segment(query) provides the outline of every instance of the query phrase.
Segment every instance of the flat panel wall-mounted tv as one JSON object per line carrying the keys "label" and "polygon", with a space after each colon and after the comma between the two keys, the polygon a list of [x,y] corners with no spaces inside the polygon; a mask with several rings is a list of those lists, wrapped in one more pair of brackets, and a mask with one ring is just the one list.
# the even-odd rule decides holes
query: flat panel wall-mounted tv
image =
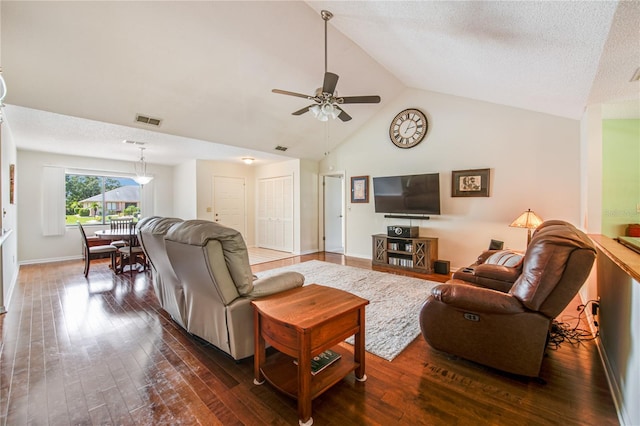
{"label": "flat panel wall-mounted tv", "polygon": [[381,177],[373,177],[375,212],[380,213],[434,214],[440,215],[440,196],[439,173],[413,175]]}

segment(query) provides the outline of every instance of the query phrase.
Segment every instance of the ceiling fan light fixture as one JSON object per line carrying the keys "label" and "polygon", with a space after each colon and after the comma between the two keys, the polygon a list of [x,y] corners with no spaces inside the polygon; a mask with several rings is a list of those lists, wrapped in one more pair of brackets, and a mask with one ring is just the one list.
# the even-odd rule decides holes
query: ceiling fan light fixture
{"label": "ceiling fan light fixture", "polygon": [[272,89],[273,93],[304,98],[315,102],[316,103],[293,112],[292,115],[298,116],[310,111],[317,120],[324,122],[328,121],[329,116],[333,119],[339,118],[343,122],[351,121],[352,117],[337,105],[340,104],[348,104],[379,103],[381,98],[377,95],[367,96],[358,96],[338,97],[336,89],[339,77],[337,74],[328,71],[327,22],[334,17],[332,13],[326,10],[321,10],[321,16],[324,21],[324,48],[325,70],[323,84],[320,88],[316,89],[314,96],[277,89]]}
{"label": "ceiling fan light fixture", "polygon": [[334,105],[332,105],[332,108],[331,117],[334,119],[338,118],[339,114],[340,116],[340,111],[338,107]]}
{"label": "ceiling fan light fixture", "polygon": [[315,118],[322,122],[326,122],[330,118],[335,119],[340,115],[340,111],[337,106],[329,102],[321,103],[323,104],[310,106],[309,109]]}
{"label": "ceiling fan light fixture", "polygon": [[326,103],[322,105],[321,110],[324,115],[328,116],[332,115],[335,109],[334,109],[333,105],[329,103]]}
{"label": "ceiling fan light fixture", "polygon": [[321,113],[321,109],[319,105],[314,105],[310,107],[309,106],[309,111],[312,113],[315,118],[319,118],[319,117]]}

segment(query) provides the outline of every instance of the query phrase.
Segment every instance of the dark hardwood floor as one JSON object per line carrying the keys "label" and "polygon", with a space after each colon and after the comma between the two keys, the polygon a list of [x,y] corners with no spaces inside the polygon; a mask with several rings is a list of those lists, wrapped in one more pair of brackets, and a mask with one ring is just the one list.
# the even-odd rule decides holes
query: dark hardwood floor
{"label": "dark hardwood floor", "polygon": [[[114,276],[108,268],[108,262],[93,262],[89,278],[85,280],[81,260],[46,264],[22,266],[9,312],[0,317],[2,339],[0,353],[0,423],[10,425],[70,425],[107,424],[174,425],[178,424],[227,425],[297,425],[296,402],[267,385],[253,385],[252,358],[237,363],[213,347],[187,334],[160,309],[154,293],[149,273]],[[573,346],[565,342],[558,350],[548,350],[541,373],[544,382],[512,376],[434,351],[420,336],[392,362],[367,354],[367,382],[359,383],[352,374],[312,402],[314,425],[497,425],[598,425],[619,424],[596,346],[592,341]],[[254,272],[314,259],[371,269],[370,261],[320,253],[256,265]],[[572,315],[576,308],[574,304],[565,311]]]}

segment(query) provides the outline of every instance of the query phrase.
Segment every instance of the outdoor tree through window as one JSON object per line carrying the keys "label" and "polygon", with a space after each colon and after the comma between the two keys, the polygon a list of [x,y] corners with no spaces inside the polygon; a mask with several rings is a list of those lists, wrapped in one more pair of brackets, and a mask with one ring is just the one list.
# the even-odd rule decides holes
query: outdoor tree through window
{"label": "outdoor tree through window", "polygon": [[112,218],[130,218],[137,220],[140,214],[140,186],[130,178],[124,177],[112,177],[92,175],[65,174],[66,202],[66,225],[74,225],[79,221],[83,224],[108,224]]}

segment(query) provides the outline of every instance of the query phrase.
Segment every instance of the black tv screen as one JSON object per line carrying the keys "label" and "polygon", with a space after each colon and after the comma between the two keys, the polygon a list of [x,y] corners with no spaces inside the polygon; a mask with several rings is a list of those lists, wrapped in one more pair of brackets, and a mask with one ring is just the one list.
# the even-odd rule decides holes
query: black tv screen
{"label": "black tv screen", "polygon": [[440,215],[440,198],[439,173],[383,177],[373,177],[375,212],[380,213],[436,214]]}

